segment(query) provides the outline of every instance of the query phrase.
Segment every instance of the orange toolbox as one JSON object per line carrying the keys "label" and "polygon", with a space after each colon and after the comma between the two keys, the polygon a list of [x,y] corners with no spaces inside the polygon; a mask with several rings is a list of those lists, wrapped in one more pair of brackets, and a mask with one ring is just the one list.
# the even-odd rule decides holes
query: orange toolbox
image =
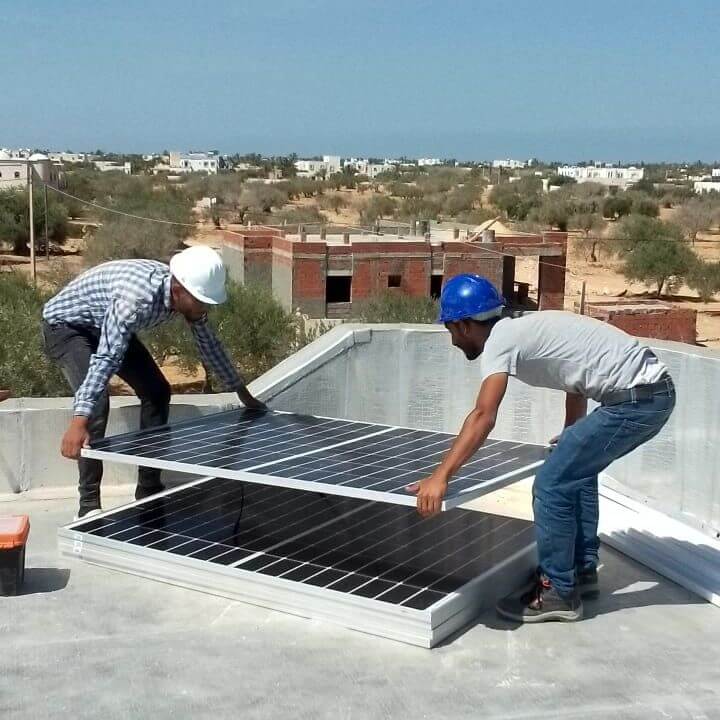
{"label": "orange toolbox", "polygon": [[25,516],[11,516],[9,517],[0,517],[0,595],[6,596],[18,594],[22,585],[24,577],[26,544],[30,527],[29,518]]}

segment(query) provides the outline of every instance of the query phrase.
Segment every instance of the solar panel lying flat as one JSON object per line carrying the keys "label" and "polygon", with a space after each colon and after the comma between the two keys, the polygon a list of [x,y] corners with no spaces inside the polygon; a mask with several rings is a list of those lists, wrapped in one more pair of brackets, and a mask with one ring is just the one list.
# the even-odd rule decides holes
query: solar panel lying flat
{"label": "solar panel lying flat", "polygon": [[[84,456],[194,474],[213,476],[411,506],[416,499],[404,489],[407,485],[427,477],[440,462],[455,438],[451,434],[276,412],[259,413],[239,409],[190,420],[174,425],[132,433],[99,441],[83,452]],[[442,509],[447,509],[520,479],[531,477],[544,458],[543,446],[489,439],[451,481]]]}
{"label": "solar panel lying flat", "polygon": [[509,568],[519,557],[525,564],[532,563],[533,528],[528,522],[459,509],[424,521],[410,508],[215,478],[196,481],[170,492],[74,524],[59,531],[62,551],[97,563],[295,613],[332,620],[348,626],[428,646],[466,623],[480,608],[481,595],[497,590],[504,567],[509,580],[517,582],[518,567]]}

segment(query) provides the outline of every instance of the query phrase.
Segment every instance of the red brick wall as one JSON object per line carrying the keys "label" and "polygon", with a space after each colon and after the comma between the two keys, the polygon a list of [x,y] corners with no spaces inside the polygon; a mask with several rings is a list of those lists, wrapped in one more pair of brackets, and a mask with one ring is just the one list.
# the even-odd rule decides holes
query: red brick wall
{"label": "red brick wall", "polygon": [[431,257],[429,244],[424,241],[410,243],[367,243],[357,242],[352,245],[353,263],[352,302],[362,302],[375,295],[388,290],[388,276],[399,275],[401,280],[399,291],[412,296],[430,296]]}
{"label": "red brick wall", "polygon": [[477,243],[472,246],[465,243],[446,242],[442,248],[445,253],[443,267],[444,282],[461,273],[474,273],[487,278],[501,291],[503,284],[503,268],[504,260],[498,243],[489,244],[485,247]]}
{"label": "red brick wall", "polygon": [[539,310],[564,309],[566,272],[566,266],[567,232],[544,232],[543,237],[543,244],[559,245],[564,252],[559,256],[539,256],[538,282]]}
{"label": "red brick wall", "polygon": [[327,245],[323,242],[317,242],[299,243],[295,242],[291,246],[293,267],[292,274],[292,289],[293,305],[312,317],[325,317],[326,311]]}
{"label": "red brick wall", "polygon": [[401,281],[399,291],[412,296],[429,296],[430,288],[430,260],[429,255],[426,259],[418,258],[372,258],[366,259],[356,256],[353,265],[352,302],[365,300],[374,295],[388,290],[388,279],[390,275],[400,275]]}
{"label": "red brick wall", "polygon": [[589,315],[605,321],[634,336],[681,342],[696,345],[696,311],[691,309],[677,308],[670,306],[660,309],[638,309],[640,310],[596,308],[589,306],[587,311]]}

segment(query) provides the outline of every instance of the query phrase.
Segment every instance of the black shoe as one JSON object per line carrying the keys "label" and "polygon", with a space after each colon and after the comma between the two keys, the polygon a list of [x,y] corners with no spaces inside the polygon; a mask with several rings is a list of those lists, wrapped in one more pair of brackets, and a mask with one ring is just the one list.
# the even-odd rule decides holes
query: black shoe
{"label": "black shoe", "polygon": [[150,487],[146,487],[138,485],[136,486],[135,495],[135,500],[137,501],[142,500],[146,498],[161,492],[167,488],[161,483],[159,483]]}
{"label": "black shoe", "polygon": [[580,593],[584,597],[596,597],[599,593],[599,587],[598,572],[596,566],[591,566],[584,568],[578,567],[576,570],[576,585]]}
{"label": "black shoe", "polygon": [[581,596],[576,587],[570,596],[563,596],[558,593],[547,578],[541,577],[531,590],[521,595],[514,594],[503,599],[496,606],[497,613],[505,618],[522,623],[533,623],[549,621],[576,621],[583,618],[583,608]]}

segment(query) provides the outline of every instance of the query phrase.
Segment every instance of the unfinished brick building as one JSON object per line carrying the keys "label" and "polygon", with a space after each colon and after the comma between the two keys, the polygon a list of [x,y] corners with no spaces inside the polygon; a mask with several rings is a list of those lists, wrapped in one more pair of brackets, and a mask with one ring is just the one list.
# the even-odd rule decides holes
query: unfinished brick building
{"label": "unfinished brick building", "polygon": [[507,298],[523,302],[527,296],[526,286],[515,287],[515,257],[534,256],[542,260],[538,272],[538,304],[541,309],[562,309],[564,303],[567,233],[547,232],[540,234],[484,232],[483,237],[471,241],[461,238],[458,230],[440,230],[424,236],[405,236],[394,234],[285,234],[278,229],[246,229],[241,233],[222,231],[223,255],[231,278],[241,283],[259,283],[272,287],[274,294],[286,309],[299,311],[313,318],[350,318],[363,302],[383,291],[399,292],[418,297],[438,296],[444,281],[462,272],[474,272],[489,278]]}

